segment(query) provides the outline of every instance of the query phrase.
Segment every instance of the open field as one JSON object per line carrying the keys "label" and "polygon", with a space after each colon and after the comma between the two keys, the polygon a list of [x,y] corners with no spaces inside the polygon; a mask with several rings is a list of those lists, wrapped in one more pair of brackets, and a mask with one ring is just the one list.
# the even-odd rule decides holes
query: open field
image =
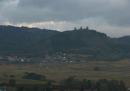
{"label": "open field", "polygon": [[23,76],[25,72],[33,72],[44,75],[49,79],[57,81],[57,82],[61,80],[70,76],[75,76],[79,79],[85,79],[83,78],[95,80],[98,79],[105,79],[103,78],[110,79],[123,80],[128,84],[126,85],[130,86],[130,61],[126,60],[122,61],[109,62],[101,61],[96,61],[90,62],[90,61],[86,63],[79,63],[81,64],[74,63],[62,64],[56,63],[50,64],[52,63],[40,64],[26,64],[16,65],[12,64],[6,65],[4,64],[0,65],[0,82],[4,82],[8,81],[10,75],[15,75],[15,80],[16,78],[17,83],[45,83],[41,81],[26,80],[22,79],[22,75]]}

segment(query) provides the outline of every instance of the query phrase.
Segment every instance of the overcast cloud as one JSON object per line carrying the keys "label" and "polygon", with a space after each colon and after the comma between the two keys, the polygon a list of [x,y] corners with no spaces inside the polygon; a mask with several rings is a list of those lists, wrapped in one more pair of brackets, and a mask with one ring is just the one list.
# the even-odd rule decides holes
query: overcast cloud
{"label": "overcast cloud", "polygon": [[8,24],[22,26],[22,25],[32,27],[36,27],[53,29],[57,29],[61,31],[71,29],[75,26],[90,26],[90,27],[98,30],[99,31],[107,33],[108,35],[116,37],[117,36],[130,35],[130,0],[0,0],[0,24]]}

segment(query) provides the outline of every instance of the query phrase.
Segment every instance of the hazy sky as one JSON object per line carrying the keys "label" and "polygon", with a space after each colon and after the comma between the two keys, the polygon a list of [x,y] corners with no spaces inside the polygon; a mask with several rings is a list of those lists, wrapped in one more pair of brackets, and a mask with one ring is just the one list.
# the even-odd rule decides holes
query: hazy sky
{"label": "hazy sky", "polygon": [[78,26],[76,27],[84,26],[84,27],[88,26],[91,28],[96,29],[99,31],[106,33],[111,36],[118,37],[116,36],[130,35],[130,0],[0,0],[0,24],[8,24],[20,26],[38,27],[43,28],[56,29],[60,30],[60,31],[73,29],[73,27]]}

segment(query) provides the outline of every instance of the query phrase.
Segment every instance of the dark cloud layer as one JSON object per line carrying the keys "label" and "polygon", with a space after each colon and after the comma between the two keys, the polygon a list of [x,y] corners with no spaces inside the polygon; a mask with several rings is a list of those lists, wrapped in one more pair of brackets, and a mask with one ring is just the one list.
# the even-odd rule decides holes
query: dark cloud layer
{"label": "dark cloud layer", "polygon": [[74,23],[80,21],[88,20],[92,19],[92,20],[97,22],[97,20],[101,22],[107,23],[109,25],[114,26],[125,27],[129,27],[130,23],[130,12],[129,14],[130,8],[130,0],[0,0],[0,18],[2,18],[0,22],[0,23],[5,22],[13,23],[14,24],[27,23],[31,23],[49,21],[53,21],[62,22],[62,21]]}

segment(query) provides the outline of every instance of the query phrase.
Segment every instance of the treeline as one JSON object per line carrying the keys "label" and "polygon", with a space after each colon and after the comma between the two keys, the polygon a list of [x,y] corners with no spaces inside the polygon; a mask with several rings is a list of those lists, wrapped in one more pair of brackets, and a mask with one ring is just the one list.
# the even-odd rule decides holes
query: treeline
{"label": "treeline", "polygon": [[61,86],[61,90],[59,91],[67,91],[65,90],[69,91],[67,90],[72,91],[73,89],[73,91],[77,90],[78,91],[127,91],[127,88],[124,82],[123,81],[113,80],[101,79],[96,81],[84,79],[85,80],[79,81],[80,80],[73,78],[75,77],[70,77],[62,81],[62,84],[60,84]]}
{"label": "treeline", "polygon": [[63,80],[57,85],[56,85],[55,81],[48,80],[45,84],[39,84],[27,85],[26,83],[24,84],[16,84],[15,80],[12,79],[10,80],[8,85],[6,91],[128,91],[126,85],[123,81],[113,80],[102,79],[98,80],[86,80],[88,79],[80,80],[76,79],[73,75],[72,77],[69,77]]}

